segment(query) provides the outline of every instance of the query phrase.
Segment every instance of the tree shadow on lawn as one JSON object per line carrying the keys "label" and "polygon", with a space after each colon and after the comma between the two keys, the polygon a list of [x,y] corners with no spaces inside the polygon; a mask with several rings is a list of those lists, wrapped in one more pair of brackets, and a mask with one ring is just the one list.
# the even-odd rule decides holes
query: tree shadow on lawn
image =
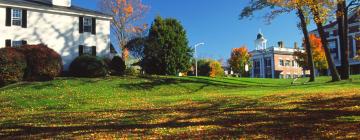
{"label": "tree shadow on lawn", "polygon": [[[142,82],[128,83],[120,84],[119,86],[120,88],[124,88],[130,90],[150,90],[160,86],[175,85],[184,88],[192,92],[188,92],[190,93],[194,93],[199,91],[207,87],[213,87],[227,89],[248,88],[255,87],[259,87],[256,85],[252,85],[241,83],[236,83],[230,82],[214,79],[208,79],[192,77],[182,78],[156,77],[152,76],[148,76],[146,77],[141,77],[147,81]],[[191,88],[184,86],[186,84],[201,84],[199,85],[195,85]],[[280,86],[262,85],[264,86],[261,87],[282,87]]]}
{"label": "tree shadow on lawn", "polygon": [[292,109],[284,109],[274,106],[266,106],[260,98],[256,100],[243,98],[232,101],[221,99],[205,102],[185,102],[177,105],[154,109],[144,107],[144,109],[120,110],[85,112],[68,112],[48,113],[24,116],[11,120],[7,123],[0,124],[0,137],[5,139],[20,138],[67,138],[71,137],[86,138],[92,138],[97,135],[101,137],[105,137],[109,135],[120,137],[131,136],[137,138],[181,139],[206,138],[248,138],[252,139],[257,138],[274,139],[310,139],[356,138],[360,137],[360,123],[356,122],[338,121],[336,118],[346,116],[360,116],[360,110],[343,109],[347,107],[360,106],[359,100],[360,96],[352,96],[350,97],[323,99],[319,102],[318,99],[307,98],[301,102],[293,102],[288,105],[296,105],[299,107]]}

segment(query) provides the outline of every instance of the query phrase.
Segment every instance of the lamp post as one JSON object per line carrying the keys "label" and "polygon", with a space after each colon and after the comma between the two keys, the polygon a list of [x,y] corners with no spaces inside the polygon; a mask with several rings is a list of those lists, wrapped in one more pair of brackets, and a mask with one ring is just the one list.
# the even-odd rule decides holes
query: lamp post
{"label": "lamp post", "polygon": [[197,47],[201,45],[204,45],[206,43],[199,43],[194,45],[195,51],[195,59],[196,63],[195,61],[196,65],[195,63],[196,67],[196,77],[198,77],[198,70],[197,57]]}

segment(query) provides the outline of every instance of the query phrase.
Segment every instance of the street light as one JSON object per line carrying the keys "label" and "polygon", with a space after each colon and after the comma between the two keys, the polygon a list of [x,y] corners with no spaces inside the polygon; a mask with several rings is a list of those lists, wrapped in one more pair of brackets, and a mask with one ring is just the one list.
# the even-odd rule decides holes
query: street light
{"label": "street light", "polygon": [[195,55],[196,59],[195,57],[196,65],[196,77],[198,77],[198,70],[197,66],[198,68],[197,59],[197,47],[201,45],[205,45],[205,43],[199,43],[194,45],[195,51]]}

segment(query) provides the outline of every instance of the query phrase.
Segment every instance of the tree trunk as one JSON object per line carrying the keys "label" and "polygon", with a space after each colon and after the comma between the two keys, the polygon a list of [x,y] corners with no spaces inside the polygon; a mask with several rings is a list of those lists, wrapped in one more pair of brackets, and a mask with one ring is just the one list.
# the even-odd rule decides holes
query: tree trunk
{"label": "tree trunk", "polygon": [[349,79],[350,72],[349,63],[349,55],[348,36],[347,38],[348,32],[347,11],[346,4],[345,0],[344,0],[337,3],[337,14],[338,30],[340,46],[341,64],[341,74],[340,72],[341,79],[345,80]]}
{"label": "tree trunk", "polygon": [[320,36],[321,40],[325,53],[329,68],[330,72],[331,72],[332,80],[333,82],[341,80],[338,72],[335,65],[331,55],[330,50],[328,46],[327,37],[326,39],[325,31],[324,29],[321,21],[318,21],[321,19],[318,11],[316,10],[318,9],[312,9],[313,17],[317,27],[318,32]]}
{"label": "tree trunk", "polygon": [[310,78],[309,82],[314,82],[315,80],[315,68],[312,54],[311,45],[309,37],[309,34],[307,29],[307,25],[303,11],[301,8],[298,8],[298,15],[301,21],[301,27],[304,35],[305,45],[307,55],[308,63],[308,67],[310,70]]}

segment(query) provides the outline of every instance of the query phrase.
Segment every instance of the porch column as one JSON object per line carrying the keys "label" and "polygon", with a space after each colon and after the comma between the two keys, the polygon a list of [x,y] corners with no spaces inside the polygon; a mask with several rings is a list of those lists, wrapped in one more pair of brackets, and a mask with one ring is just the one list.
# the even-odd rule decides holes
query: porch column
{"label": "porch column", "polygon": [[261,57],[260,60],[260,78],[264,78],[264,57]]}
{"label": "porch column", "polygon": [[274,80],[275,76],[275,67],[274,56],[271,56],[271,65],[272,77]]}
{"label": "porch column", "polygon": [[252,60],[253,64],[252,63],[253,67],[251,69],[251,77],[254,78],[255,67],[254,62],[257,60],[254,59]]}

